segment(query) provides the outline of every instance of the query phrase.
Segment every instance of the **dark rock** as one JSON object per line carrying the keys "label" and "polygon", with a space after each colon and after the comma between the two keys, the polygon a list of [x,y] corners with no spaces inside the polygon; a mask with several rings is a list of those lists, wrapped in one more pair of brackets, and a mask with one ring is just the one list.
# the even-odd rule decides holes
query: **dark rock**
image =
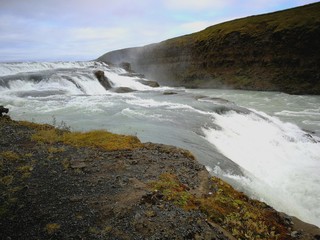
{"label": "dark rock", "polygon": [[173,95],[177,94],[177,92],[167,91],[166,91],[162,93],[164,94],[162,95]]}
{"label": "dark rock", "polygon": [[85,162],[78,161],[76,162],[71,163],[71,166],[70,167],[74,169],[82,169],[88,166],[87,165]]}
{"label": "dark rock", "polygon": [[103,87],[107,90],[110,90],[108,89],[112,88],[110,83],[107,77],[105,76],[104,71],[99,70],[93,73],[95,74],[95,75],[98,80]]}
{"label": "dark rock", "polygon": [[7,108],[2,107],[4,106],[0,106],[0,116],[1,118],[4,113],[7,114],[9,111],[9,109]]}
{"label": "dark rock", "polygon": [[119,64],[119,68],[120,67],[127,71],[128,72],[132,72],[131,65],[129,62],[123,62]]}
{"label": "dark rock", "polygon": [[120,87],[112,89],[113,92],[120,93],[128,93],[136,91],[136,90],[126,87]]}
{"label": "dark rock", "polygon": [[145,75],[143,74],[131,72],[127,72],[129,73],[118,74],[121,76],[136,77],[141,78],[145,78]]}
{"label": "dark rock", "polygon": [[158,82],[149,80],[138,80],[138,82],[140,82],[142,84],[155,88],[160,86]]}
{"label": "dark rock", "polygon": [[301,236],[301,232],[299,231],[292,231],[290,235],[292,238],[297,238]]}

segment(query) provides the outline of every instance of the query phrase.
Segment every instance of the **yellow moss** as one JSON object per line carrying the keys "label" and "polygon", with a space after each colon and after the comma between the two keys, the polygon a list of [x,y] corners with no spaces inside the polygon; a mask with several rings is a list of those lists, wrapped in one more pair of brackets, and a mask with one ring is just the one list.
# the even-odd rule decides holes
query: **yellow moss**
{"label": "yellow moss", "polygon": [[65,150],[66,149],[62,147],[58,148],[54,147],[49,147],[48,150],[49,153],[55,153],[64,152]]}
{"label": "yellow moss", "polygon": [[59,230],[61,226],[59,224],[55,223],[50,223],[46,225],[44,229],[49,235],[51,235],[55,233]]}
{"label": "yellow moss", "polygon": [[5,185],[9,185],[12,184],[14,177],[12,175],[8,175],[6,176],[1,178],[0,181],[1,183]]}
{"label": "yellow moss", "polygon": [[282,224],[276,212],[272,212],[265,204],[258,201],[248,199],[244,194],[235,190],[231,186],[220,179],[213,177],[211,182],[216,190],[213,194],[202,197],[197,197],[191,194],[186,186],[180,183],[178,179],[174,174],[166,173],[160,175],[159,180],[151,183],[151,187],[155,190],[160,191],[164,196],[165,200],[171,201],[187,210],[192,209],[198,209],[207,215],[208,220],[216,223],[222,226],[226,229],[237,239],[259,239],[263,240],[280,239],[286,239],[287,235],[287,230],[284,224]]}
{"label": "yellow moss", "polygon": [[46,129],[44,130],[40,130],[33,134],[31,138],[33,141],[49,143],[51,144],[56,142],[61,141],[61,136],[58,135],[58,131],[55,129]]}
{"label": "yellow moss", "polygon": [[112,226],[106,226],[102,231],[103,234],[107,234],[111,232],[112,230]]}
{"label": "yellow moss", "polygon": [[129,136],[113,134],[106,131],[90,131],[92,132],[82,133],[77,132],[65,134],[63,137],[63,142],[69,144],[80,147],[91,146],[101,148],[112,151],[113,150],[133,149],[142,146],[138,138],[133,136]]}
{"label": "yellow moss", "polygon": [[6,152],[2,152],[1,155],[5,160],[8,160],[15,161],[20,159],[20,156],[16,153],[12,151],[4,151]]}
{"label": "yellow moss", "polygon": [[32,157],[33,155],[33,153],[26,153],[24,156],[28,158]]}
{"label": "yellow moss", "polygon": [[287,231],[275,212],[274,214],[265,204],[255,200],[251,200],[242,193],[235,190],[228,184],[217,178],[213,177],[212,180],[214,184],[218,189],[213,195],[198,199],[200,205],[200,209],[208,216],[211,221],[221,224],[232,233],[232,235],[238,239],[282,239],[286,238]]}
{"label": "yellow moss", "polygon": [[90,232],[88,233],[95,234],[100,234],[101,232],[98,228],[94,227],[89,227],[88,231]]}
{"label": "yellow moss", "polygon": [[138,138],[133,136],[129,136],[114,134],[106,131],[100,130],[82,133],[80,132],[62,132],[53,128],[48,130],[41,130],[36,133],[32,135],[32,140],[35,141],[49,143],[61,142],[72,145],[78,147],[93,147],[100,148],[111,151],[114,150],[128,150],[141,147],[142,145]]}
{"label": "yellow moss", "polygon": [[68,159],[64,159],[61,163],[64,169],[65,170],[69,169],[70,165],[70,161]]}
{"label": "yellow moss", "polygon": [[19,125],[20,125],[32,128],[36,130],[47,130],[54,129],[54,127],[48,124],[40,124],[32,122],[24,121],[18,121]]}
{"label": "yellow moss", "polygon": [[186,190],[186,186],[180,183],[177,177],[173,174],[168,173],[164,173],[159,176],[159,180],[151,183],[151,187],[152,187],[154,191],[161,191],[163,194],[166,200],[174,202],[177,205],[184,208],[185,209],[193,209],[195,208],[194,201],[194,196],[191,194]]}
{"label": "yellow moss", "polygon": [[9,192],[14,194],[14,193],[18,192],[22,189],[24,188],[21,186],[17,186],[12,188],[11,189],[10,187]]}
{"label": "yellow moss", "polygon": [[17,167],[17,171],[18,171],[23,174],[26,173],[30,173],[33,169],[33,167],[29,165],[23,165],[25,166],[21,166]]}

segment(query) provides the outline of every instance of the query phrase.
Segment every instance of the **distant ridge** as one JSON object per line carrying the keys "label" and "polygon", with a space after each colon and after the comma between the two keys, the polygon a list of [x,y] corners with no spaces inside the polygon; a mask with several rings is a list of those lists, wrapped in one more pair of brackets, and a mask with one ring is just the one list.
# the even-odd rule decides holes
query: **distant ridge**
{"label": "distant ridge", "polygon": [[195,33],[171,39],[162,42],[141,47],[118,50],[107,53],[96,60],[110,62],[116,64],[123,62],[130,62],[133,70],[144,74],[148,77],[161,83],[173,86],[181,86],[195,88],[228,88],[254,90],[279,91],[296,94],[320,94],[320,2],[312,4],[272,13],[254,16],[230,21],[209,27],[202,31]]}

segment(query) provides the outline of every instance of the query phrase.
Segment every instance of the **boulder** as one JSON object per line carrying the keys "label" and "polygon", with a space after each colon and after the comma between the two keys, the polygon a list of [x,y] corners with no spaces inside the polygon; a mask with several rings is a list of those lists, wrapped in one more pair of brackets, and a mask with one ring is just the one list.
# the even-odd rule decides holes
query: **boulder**
{"label": "boulder", "polygon": [[103,87],[107,90],[111,89],[112,88],[108,78],[105,76],[104,71],[99,70],[93,73],[95,74],[95,75],[98,80]]}
{"label": "boulder", "polygon": [[122,76],[134,77],[141,78],[145,78],[145,75],[140,73],[130,72],[126,73],[120,74],[118,75]]}
{"label": "boulder", "polygon": [[177,92],[169,91],[165,91],[164,93],[163,91],[163,95],[173,95],[177,94]]}
{"label": "boulder", "polygon": [[160,86],[158,82],[149,80],[138,80],[138,82],[140,82],[142,84],[155,88],[155,87],[159,87]]}
{"label": "boulder", "polygon": [[120,67],[127,71],[128,72],[132,72],[131,65],[129,62],[123,62],[119,64],[119,68]]}
{"label": "boulder", "polygon": [[120,87],[112,89],[113,92],[120,93],[127,93],[136,91],[136,90],[126,87]]}
{"label": "boulder", "polygon": [[7,114],[9,111],[9,109],[7,108],[2,107],[4,106],[0,106],[0,116],[1,118],[3,113]]}

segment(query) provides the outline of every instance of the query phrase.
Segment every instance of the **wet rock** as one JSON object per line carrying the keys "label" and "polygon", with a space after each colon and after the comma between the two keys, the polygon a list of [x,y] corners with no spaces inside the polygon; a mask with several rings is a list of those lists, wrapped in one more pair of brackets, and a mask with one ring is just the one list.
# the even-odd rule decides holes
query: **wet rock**
{"label": "wet rock", "polygon": [[122,76],[134,77],[141,78],[145,78],[145,75],[140,73],[130,72],[126,73],[120,74],[118,75]]}
{"label": "wet rock", "polygon": [[87,165],[85,162],[72,162],[70,167],[74,169],[82,169],[88,166]]}
{"label": "wet rock", "polygon": [[2,106],[0,106],[0,116],[1,118],[4,113],[7,114],[9,111],[9,109]]}
{"label": "wet rock", "polygon": [[110,83],[107,77],[105,76],[104,71],[99,70],[93,73],[95,74],[95,75],[98,80],[103,87],[107,90],[111,88],[112,88]]}
{"label": "wet rock", "polygon": [[138,82],[140,82],[142,84],[155,88],[160,86],[158,82],[149,80],[138,80]]}
{"label": "wet rock", "polygon": [[173,95],[177,94],[177,92],[169,91],[165,91],[164,93],[163,91],[163,95]]}
{"label": "wet rock", "polygon": [[120,93],[128,93],[136,91],[136,90],[126,87],[120,87],[112,89],[113,92]]}
{"label": "wet rock", "polygon": [[123,62],[119,64],[119,68],[120,67],[127,71],[128,72],[132,72],[131,65],[129,62]]}
{"label": "wet rock", "polygon": [[301,231],[292,231],[290,235],[292,238],[299,238],[301,235],[302,234]]}

